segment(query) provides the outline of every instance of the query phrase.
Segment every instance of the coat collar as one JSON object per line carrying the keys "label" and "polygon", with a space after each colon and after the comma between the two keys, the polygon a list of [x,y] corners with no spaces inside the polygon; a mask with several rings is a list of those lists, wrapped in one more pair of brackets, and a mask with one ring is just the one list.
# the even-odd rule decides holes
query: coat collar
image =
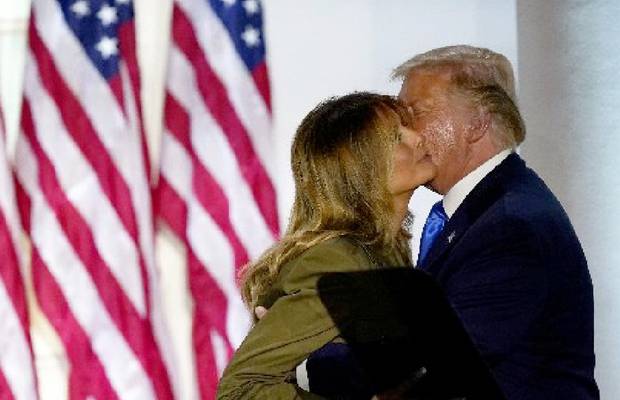
{"label": "coat collar", "polygon": [[451,218],[447,222],[444,228],[431,249],[424,264],[419,266],[426,270],[432,269],[434,264],[456,244],[471,225],[487,210],[511,188],[511,182],[515,177],[517,173],[525,168],[525,163],[517,154],[513,153],[481,180],[467,196]]}

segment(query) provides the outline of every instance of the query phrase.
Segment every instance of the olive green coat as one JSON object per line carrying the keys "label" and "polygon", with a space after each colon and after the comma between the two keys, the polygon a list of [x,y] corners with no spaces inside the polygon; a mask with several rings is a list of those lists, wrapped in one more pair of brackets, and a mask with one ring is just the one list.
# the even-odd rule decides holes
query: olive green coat
{"label": "olive green coat", "polygon": [[[217,400],[242,399],[321,399],[321,397],[305,392],[295,384],[295,368],[306,359],[311,353],[339,337],[339,332],[319,299],[316,287],[319,277],[325,273],[334,272],[367,270],[375,267],[374,258],[366,249],[349,239],[343,237],[329,240],[315,246],[283,265],[278,280],[262,304],[270,306],[268,314],[253,327],[237,351],[223,375],[218,387]],[[403,265],[407,262],[398,257],[394,257],[388,262],[393,265]]]}

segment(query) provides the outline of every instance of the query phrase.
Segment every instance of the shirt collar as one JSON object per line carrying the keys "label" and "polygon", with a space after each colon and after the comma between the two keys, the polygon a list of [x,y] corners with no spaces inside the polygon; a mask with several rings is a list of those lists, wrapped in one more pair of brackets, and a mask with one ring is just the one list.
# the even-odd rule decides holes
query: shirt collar
{"label": "shirt collar", "polygon": [[488,160],[457,182],[446,194],[443,200],[443,206],[448,218],[451,218],[458,208],[469,194],[481,180],[506,159],[513,151],[512,149],[505,149]]}

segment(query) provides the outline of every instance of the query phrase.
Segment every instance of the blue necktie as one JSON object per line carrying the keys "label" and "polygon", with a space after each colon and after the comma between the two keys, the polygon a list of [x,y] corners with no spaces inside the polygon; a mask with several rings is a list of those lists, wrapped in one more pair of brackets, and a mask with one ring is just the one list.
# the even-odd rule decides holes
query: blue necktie
{"label": "blue necktie", "polygon": [[420,266],[424,266],[424,262],[430,251],[435,241],[442,231],[448,218],[442,204],[442,200],[433,205],[424,226],[421,239],[417,265]]}

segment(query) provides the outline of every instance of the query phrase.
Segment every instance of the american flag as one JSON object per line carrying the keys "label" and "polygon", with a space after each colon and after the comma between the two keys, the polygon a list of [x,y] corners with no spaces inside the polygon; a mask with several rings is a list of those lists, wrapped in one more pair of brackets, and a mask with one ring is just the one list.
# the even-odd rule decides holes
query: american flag
{"label": "american flag", "polygon": [[272,157],[270,97],[262,25],[261,4],[256,0],[175,0],[173,4],[173,26],[166,87],[164,132],[162,142],[161,169],[157,197],[159,215],[186,247],[189,288],[194,301],[192,333],[199,393],[202,399],[213,399],[218,378],[234,350],[242,342],[250,323],[250,317],[239,295],[236,276],[240,267],[261,254],[279,234],[275,191],[269,164]]}
{"label": "american flag", "polygon": [[34,291],[43,312],[63,344],[69,366],[69,399],[172,399],[173,389],[167,370],[171,370],[171,358],[160,305],[161,299],[154,262],[153,222],[150,199],[149,170],[140,113],[140,88],[135,46],[133,7],[131,0],[33,0],[26,64],[21,130],[15,154],[18,200],[23,223],[32,244],[32,275]]}
{"label": "american flag", "polygon": [[15,194],[12,173],[7,162],[4,130],[2,114],[0,109],[0,339],[0,398],[6,400],[36,400],[36,384],[29,330],[29,322],[24,284],[25,280],[23,275],[21,254],[19,250],[19,238],[21,234],[21,228],[15,203]]}

